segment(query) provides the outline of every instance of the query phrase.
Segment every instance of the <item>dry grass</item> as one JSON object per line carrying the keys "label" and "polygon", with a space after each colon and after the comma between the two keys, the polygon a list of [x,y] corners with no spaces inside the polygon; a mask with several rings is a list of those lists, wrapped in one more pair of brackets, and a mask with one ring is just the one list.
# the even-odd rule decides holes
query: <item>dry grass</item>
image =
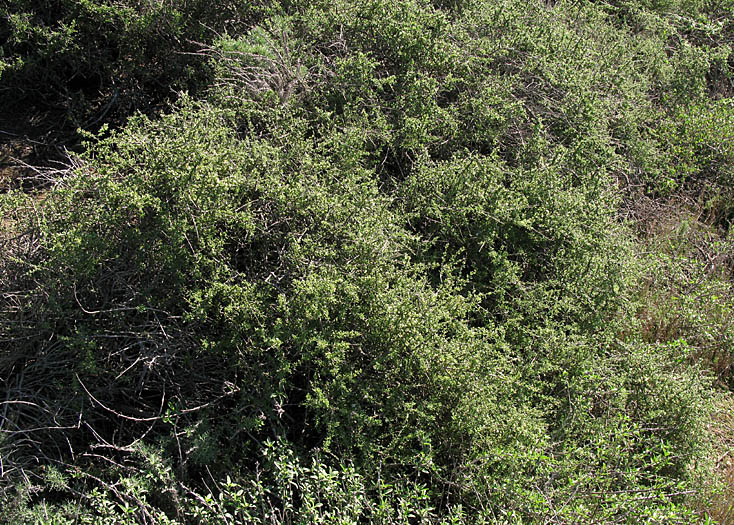
{"label": "dry grass", "polygon": [[646,274],[641,282],[637,320],[637,336],[649,342],[671,342],[683,339],[693,350],[691,358],[716,377],[720,386],[729,392],[718,400],[710,426],[712,440],[714,478],[719,486],[698,504],[700,514],[717,523],[734,525],[734,395],[731,391],[734,381],[734,239],[725,226],[721,211],[700,193],[675,196],[666,201],[637,196],[627,214],[635,229],[640,242],[640,255],[646,266]]}
{"label": "dry grass", "polygon": [[729,395],[719,401],[714,419],[711,425],[711,430],[714,437],[714,449],[717,459],[715,469],[715,474],[722,484],[721,490],[715,494],[707,510],[707,515],[718,523],[726,525],[734,523],[734,395]]}
{"label": "dry grass", "polygon": [[715,375],[722,385],[734,386],[734,267],[734,238],[719,222],[720,217],[708,215],[700,194],[681,194],[664,201],[652,199],[639,195],[628,213],[638,235],[641,261],[644,267],[638,296],[639,306],[636,313],[637,335],[646,341],[663,343],[683,340],[694,350],[692,357]]}

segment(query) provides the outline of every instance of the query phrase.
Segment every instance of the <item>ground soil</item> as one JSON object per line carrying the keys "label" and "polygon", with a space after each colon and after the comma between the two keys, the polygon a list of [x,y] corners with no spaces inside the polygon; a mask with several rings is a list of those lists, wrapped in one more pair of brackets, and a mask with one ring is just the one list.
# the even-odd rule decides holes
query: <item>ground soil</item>
{"label": "ground soil", "polygon": [[66,157],[65,151],[77,143],[76,133],[64,127],[63,112],[48,110],[40,110],[24,103],[12,101],[0,106],[0,193],[13,188],[20,188],[30,192],[43,190],[43,180],[39,178],[37,168],[53,166]]}

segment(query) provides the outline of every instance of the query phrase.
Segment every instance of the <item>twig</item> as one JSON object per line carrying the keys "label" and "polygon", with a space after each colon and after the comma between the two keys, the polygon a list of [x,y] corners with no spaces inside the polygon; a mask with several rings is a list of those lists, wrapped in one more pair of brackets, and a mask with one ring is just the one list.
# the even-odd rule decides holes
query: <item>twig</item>
{"label": "twig", "polygon": [[[162,420],[165,416],[162,415],[142,418],[138,417],[130,416],[120,413],[108,407],[92,395],[81,380],[77,373],[75,376],[80,384],[92,401],[96,403],[105,410],[118,417],[124,419],[137,422],[149,422]],[[173,416],[178,416],[184,414],[194,412],[208,407],[231,394],[225,394],[208,402],[198,406],[177,411]]]}

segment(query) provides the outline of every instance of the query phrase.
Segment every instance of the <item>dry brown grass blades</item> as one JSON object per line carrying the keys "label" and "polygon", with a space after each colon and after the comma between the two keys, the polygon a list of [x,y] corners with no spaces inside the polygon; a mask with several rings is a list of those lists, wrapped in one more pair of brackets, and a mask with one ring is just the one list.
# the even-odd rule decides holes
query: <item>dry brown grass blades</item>
{"label": "dry brown grass blades", "polygon": [[722,482],[722,486],[719,492],[715,495],[711,504],[707,510],[709,516],[717,522],[726,525],[734,523],[734,398],[730,395],[721,399],[718,403],[716,414],[711,426],[711,431],[715,437],[714,450],[717,458],[716,465],[716,471]]}

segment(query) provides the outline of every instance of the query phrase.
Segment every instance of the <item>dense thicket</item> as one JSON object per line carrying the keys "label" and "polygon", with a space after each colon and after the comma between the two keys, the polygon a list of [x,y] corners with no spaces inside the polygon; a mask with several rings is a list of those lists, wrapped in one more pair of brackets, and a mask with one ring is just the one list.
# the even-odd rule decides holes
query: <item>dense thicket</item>
{"label": "dense thicket", "polygon": [[443,523],[520,522],[681,522],[705,512],[714,486],[710,426],[716,384],[731,384],[731,231],[734,166],[732,2],[528,2],[340,0],[228,4],[221,12],[196,3],[68,2],[50,5],[14,0],[0,30],[9,36],[0,89],[13,94],[28,80],[48,78],[25,93],[34,100],[69,101],[77,79],[94,79],[94,90],[125,88],[127,100],[154,106],[176,89],[191,89],[157,117],[138,114],[112,132],[105,126],[64,169],[47,173],[52,187],[40,193],[7,192],[0,201],[0,378],[5,391],[0,424],[2,506],[8,522]]}

